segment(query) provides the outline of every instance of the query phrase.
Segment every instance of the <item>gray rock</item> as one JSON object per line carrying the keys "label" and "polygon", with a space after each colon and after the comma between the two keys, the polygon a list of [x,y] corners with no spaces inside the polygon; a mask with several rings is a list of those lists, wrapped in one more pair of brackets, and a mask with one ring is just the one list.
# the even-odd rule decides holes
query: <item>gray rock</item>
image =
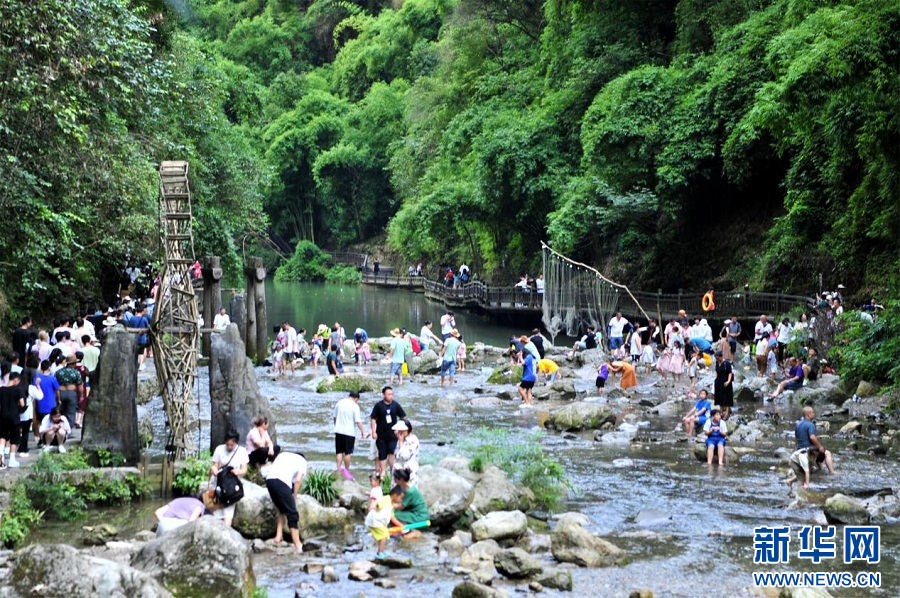
{"label": "gray rock", "polygon": [[252,593],[255,586],[250,547],[237,531],[226,526],[221,520],[211,517],[202,517],[144,545],[134,557],[132,563],[133,567],[154,577],[176,595],[233,596],[248,595]]}
{"label": "gray rock", "polygon": [[528,532],[517,541],[515,545],[532,554],[546,552],[550,552],[551,548],[551,540],[549,535],[545,534],[537,534],[528,529]]}
{"label": "gray rock", "polygon": [[238,430],[243,436],[253,425],[253,421],[260,416],[269,418],[269,433],[274,443],[277,439],[276,423],[272,415],[268,398],[263,396],[259,391],[253,364],[246,354],[245,346],[241,338],[237,324],[230,324],[224,333],[211,335],[211,352],[209,364],[209,388],[211,404],[210,419],[210,450],[214,451],[229,430]]}
{"label": "gray rock", "polygon": [[236,504],[235,515],[232,523],[234,528],[244,536],[250,538],[268,539],[274,537],[276,529],[276,520],[278,512],[266,488],[245,479],[244,484],[244,498]]}
{"label": "gray rock", "polygon": [[549,387],[552,400],[574,400],[577,396],[577,392],[573,383],[569,381],[559,380],[555,380]]}
{"label": "gray rock", "polygon": [[325,507],[321,505],[312,497],[304,494],[299,494],[296,501],[300,519],[299,525],[302,538],[324,533],[332,533],[339,532],[349,529],[353,522],[353,512],[340,507]]}
{"label": "gray rock", "polygon": [[473,537],[476,541],[487,540],[515,539],[524,535],[527,530],[527,517],[520,511],[494,511],[473,522],[470,527]]}
{"label": "gray rock", "polygon": [[893,522],[900,518],[900,498],[889,489],[874,496],[864,500],[863,504],[869,514],[870,523],[875,524],[883,524]]}
{"label": "gray rock", "polygon": [[326,565],[325,563],[316,561],[311,561],[303,564],[302,569],[305,573],[310,574],[314,574],[321,573],[325,569]]}
{"label": "gray rock", "polygon": [[850,525],[863,525],[869,522],[869,513],[861,500],[842,494],[836,494],[826,500],[824,507],[824,512],[826,519],[830,524],[839,523]]}
{"label": "gray rock", "polygon": [[678,414],[685,410],[684,405],[682,402],[676,399],[670,399],[653,407],[650,412],[653,414],[668,417]]}
{"label": "gray rock", "polygon": [[460,559],[459,566],[475,570],[483,562],[487,561],[493,563],[493,558],[495,554],[501,550],[497,542],[493,540],[485,540],[474,543],[464,551]]}
{"label": "gray rock", "polygon": [[791,455],[791,450],[784,447],[780,447],[775,450],[774,455],[781,462],[785,464],[789,462]]}
{"label": "gray rock", "polygon": [[453,537],[439,543],[440,549],[446,552],[449,556],[454,557],[461,556],[465,549],[465,547],[459,538]]}
{"label": "gray rock", "polygon": [[342,476],[338,476],[335,486],[339,493],[338,502],[341,507],[355,511],[359,513],[365,513],[369,505],[369,500],[368,491],[354,479],[347,479]]}
{"label": "gray rock", "polygon": [[438,467],[451,471],[469,481],[474,485],[480,480],[482,474],[472,470],[470,466],[471,462],[470,459],[456,455],[452,455],[443,459],[438,463]]}
{"label": "gray rock", "polygon": [[412,567],[413,563],[410,558],[388,557],[384,557],[382,558],[376,558],[374,562],[378,565],[382,565],[391,569],[407,569]]}
{"label": "gray rock", "polygon": [[502,598],[507,596],[506,593],[492,588],[486,585],[471,581],[465,581],[454,587],[452,594],[452,598]]}
{"label": "gray rock", "polygon": [[171,598],[170,592],[153,576],[124,564],[80,553],[73,546],[54,544],[36,544],[22,549],[17,555],[9,575],[4,580],[4,584],[22,596],[41,596],[49,598],[66,598],[77,596],[159,598]]}
{"label": "gray rock", "polygon": [[419,469],[419,487],[428,506],[430,519],[433,526],[440,527],[452,525],[464,515],[469,506],[475,487],[467,480],[449,470],[433,466],[425,466]]}
{"label": "gray rock", "polygon": [[860,381],[857,386],[856,393],[859,397],[866,397],[873,396],[877,395],[879,389],[877,385],[866,381]]}
{"label": "gray rock", "polygon": [[502,403],[501,399],[495,396],[483,396],[481,397],[477,397],[469,401],[469,406],[473,408],[484,409],[497,409]]}
{"label": "gray rock", "polygon": [[513,579],[522,579],[531,577],[542,572],[543,568],[539,561],[520,548],[514,547],[499,551],[494,557],[494,565],[498,571],[506,577]]}
{"label": "gray rock", "polygon": [[863,425],[860,421],[850,421],[840,428],[840,433],[848,435],[851,435],[855,433],[859,433],[862,431]]}
{"label": "gray rock", "polygon": [[396,588],[395,582],[387,578],[379,578],[374,581],[374,585],[381,588],[386,589],[392,589]]}
{"label": "gray rock", "polygon": [[128,332],[121,326],[110,328],[102,345],[98,368],[91,376],[92,386],[90,416],[85,419],[82,435],[82,447],[89,451],[104,449],[123,454],[129,463],[136,463],[140,457],[141,440],[138,431],[137,404],[138,385],[137,376],[137,335]]}
{"label": "gray rock", "polygon": [[471,503],[471,508],[477,513],[484,514],[500,510],[514,510],[527,511],[534,507],[535,499],[533,492],[527,487],[511,482],[504,471],[493,465],[487,465],[479,481],[475,484],[474,493]]}
{"label": "gray rock", "polygon": [[541,574],[537,576],[536,581],[546,588],[556,589],[562,591],[572,591],[573,587],[572,575],[570,571],[562,569],[556,568],[554,569],[545,569]]}
{"label": "gray rock", "polygon": [[607,541],[590,534],[582,525],[583,518],[566,514],[560,517],[551,535],[551,550],[554,557],[560,562],[571,562],[580,566],[595,567],[611,565],[621,562],[625,555],[624,551]]}
{"label": "gray rock", "polygon": [[136,533],[134,537],[134,541],[139,542],[148,542],[154,540],[156,536],[155,532],[148,530],[143,530]]}
{"label": "gray rock", "polygon": [[606,422],[611,421],[615,424],[615,417],[608,406],[589,403],[579,402],[564,407],[550,413],[544,424],[546,427],[562,431],[575,431],[583,429],[594,429],[599,428]]}
{"label": "gray rock", "polygon": [[161,392],[158,379],[155,375],[150,377],[138,380],[137,387],[137,405],[144,405],[150,402],[155,398],[160,396]]}
{"label": "gray rock", "polygon": [[476,582],[487,585],[492,585],[494,579],[498,577],[499,574],[492,561],[482,561],[470,574],[471,578]]}
{"label": "gray rock", "polygon": [[[695,458],[699,461],[705,463],[707,460],[707,447],[704,440],[703,442],[696,442],[693,448]],[[725,455],[726,463],[736,463],[740,461],[740,454],[732,447],[726,444],[725,451]],[[716,463],[718,458],[717,453],[715,451],[713,462]]]}
{"label": "gray rock", "polygon": [[457,411],[457,402],[452,397],[442,396],[435,403],[433,408],[434,412],[441,413],[453,413]]}
{"label": "gray rock", "polygon": [[316,389],[318,393],[337,392],[349,392],[355,390],[361,392],[379,392],[383,384],[383,380],[354,373],[346,373],[340,376],[327,376],[320,381]]}
{"label": "gray rock", "polygon": [[82,542],[87,546],[102,546],[118,537],[119,531],[115,526],[107,523],[103,523],[95,526],[82,526],[83,534]]}
{"label": "gray rock", "polygon": [[522,373],[522,365],[517,365],[505,364],[496,368],[488,378],[486,382],[490,384],[509,385],[516,385],[521,381]]}
{"label": "gray rock", "polygon": [[388,576],[390,572],[390,568],[366,560],[351,562],[348,576],[350,580],[359,581],[370,581],[377,578],[383,578]]}
{"label": "gray rock", "polygon": [[438,354],[431,349],[422,352],[413,358],[413,367],[416,374],[438,374],[440,371],[440,367],[438,364]]}
{"label": "gray rock", "polygon": [[339,578],[333,566],[327,565],[323,567],[321,574],[321,581],[325,583],[335,583],[339,581]]}
{"label": "gray rock", "polygon": [[539,582],[535,581],[531,581],[528,586],[528,589],[534,593],[540,593],[542,592],[544,588]]}

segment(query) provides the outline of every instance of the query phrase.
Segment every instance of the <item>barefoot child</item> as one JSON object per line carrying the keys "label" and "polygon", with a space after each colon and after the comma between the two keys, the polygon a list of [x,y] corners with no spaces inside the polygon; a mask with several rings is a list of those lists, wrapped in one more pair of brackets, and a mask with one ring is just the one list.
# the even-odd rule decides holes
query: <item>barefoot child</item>
{"label": "barefoot child", "polygon": [[284,351],[282,345],[276,340],[273,345],[273,351],[272,355],[273,363],[273,372],[277,378],[284,378],[285,374],[283,361]]}
{"label": "barefoot child", "polygon": [[819,454],[818,447],[813,445],[808,448],[799,449],[791,455],[789,462],[792,471],[791,477],[786,480],[789,490],[789,496],[792,489],[793,484],[803,476],[803,482],[800,487],[808,490],[810,481],[810,463],[815,462]]}
{"label": "barefoot child", "polygon": [[369,506],[369,510],[365,520],[365,524],[377,543],[377,551],[376,558],[384,558],[386,555],[385,550],[390,534],[388,529],[393,513],[394,504],[400,505],[402,498],[402,492],[395,494],[393,489],[390,496],[381,496]]}
{"label": "barefoot child", "polygon": [[605,395],[605,385],[609,375],[609,367],[607,362],[603,362],[598,368],[596,380],[595,384],[596,390],[598,395]]}
{"label": "barefoot child", "polygon": [[706,390],[701,390],[699,394],[699,398],[694,406],[682,419],[685,433],[689,435],[693,435],[696,426],[704,427],[708,418],[712,407],[711,402],[708,398],[708,394]]}
{"label": "barefoot child", "polygon": [[724,451],[727,434],[727,426],[725,422],[721,420],[721,412],[717,409],[713,409],[710,418],[706,422],[703,429],[704,433],[707,437],[707,464],[712,466],[714,453],[717,447],[719,465],[724,467]]}

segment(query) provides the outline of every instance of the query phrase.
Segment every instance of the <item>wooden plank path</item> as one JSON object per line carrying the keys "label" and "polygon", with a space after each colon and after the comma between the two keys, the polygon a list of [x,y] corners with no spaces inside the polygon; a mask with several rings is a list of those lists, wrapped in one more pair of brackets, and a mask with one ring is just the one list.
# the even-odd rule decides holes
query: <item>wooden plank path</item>
{"label": "wooden plank path", "polygon": [[[362,283],[374,286],[390,288],[400,288],[424,292],[426,298],[443,303],[448,309],[468,308],[494,314],[513,313],[541,313],[542,294],[528,292],[513,286],[496,287],[486,285],[478,280],[456,287],[449,287],[440,282],[423,277],[365,273]],[[712,312],[703,312],[701,305],[703,292],[660,293],[634,292],[635,298],[649,315],[665,320],[677,317],[679,310],[684,309],[691,316],[701,315],[713,320],[722,320],[736,316],[742,319],[755,318],[763,314],[778,316],[799,306],[808,307],[813,300],[804,296],[748,291],[729,292],[716,292],[715,297],[716,309]],[[618,306],[626,316],[634,317],[639,315],[631,300],[624,295]],[[581,304],[578,289],[571,289],[571,297],[576,306]]]}

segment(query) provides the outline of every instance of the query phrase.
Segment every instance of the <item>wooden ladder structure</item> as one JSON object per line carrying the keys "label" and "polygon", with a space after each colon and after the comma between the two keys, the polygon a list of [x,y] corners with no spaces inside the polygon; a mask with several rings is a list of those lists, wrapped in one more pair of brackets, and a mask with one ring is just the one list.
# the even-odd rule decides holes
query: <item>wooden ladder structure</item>
{"label": "wooden ladder structure", "polygon": [[175,461],[197,453],[197,445],[193,434],[199,425],[199,403],[193,392],[197,364],[198,328],[198,311],[191,274],[191,267],[194,262],[191,199],[188,177],[188,163],[184,161],[163,161],[160,166],[160,222],[165,255],[156,307],[151,322],[152,340],[157,375],[162,393],[169,431],[165,449],[166,457],[163,467],[163,488],[166,484],[167,470],[170,474]]}

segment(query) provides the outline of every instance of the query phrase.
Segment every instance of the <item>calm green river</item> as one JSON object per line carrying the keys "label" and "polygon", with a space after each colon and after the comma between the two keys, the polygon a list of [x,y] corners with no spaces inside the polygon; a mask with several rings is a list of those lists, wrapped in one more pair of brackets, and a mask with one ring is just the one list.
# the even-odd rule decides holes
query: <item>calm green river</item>
{"label": "calm green river", "polygon": [[[443,304],[427,300],[423,294],[404,290],[395,290],[362,285],[343,285],[324,283],[285,283],[268,280],[266,284],[267,312],[270,334],[272,327],[286,320],[299,330],[305,328],[309,340],[319,324],[333,325],[335,321],[340,322],[351,337],[356,326],[364,328],[372,338],[387,336],[394,327],[405,327],[416,335],[426,320],[434,321],[435,333],[440,333],[440,317],[447,311]],[[541,325],[538,317],[527,330],[495,321],[486,316],[460,310],[455,313],[458,328],[467,343],[482,342],[496,346],[504,346],[512,334],[521,334]]]}

